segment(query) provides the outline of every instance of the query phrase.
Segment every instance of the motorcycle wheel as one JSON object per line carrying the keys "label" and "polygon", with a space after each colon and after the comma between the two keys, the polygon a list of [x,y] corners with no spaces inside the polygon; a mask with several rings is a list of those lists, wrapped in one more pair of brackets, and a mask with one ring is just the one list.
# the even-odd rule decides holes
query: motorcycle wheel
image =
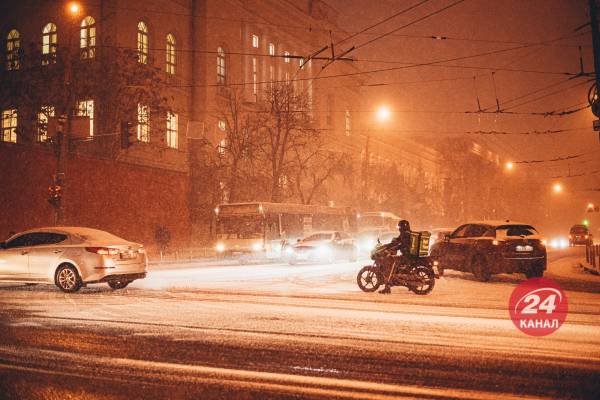
{"label": "motorcycle wheel", "polygon": [[424,266],[417,266],[411,270],[411,274],[414,281],[408,286],[410,290],[419,295],[425,295],[431,292],[435,285],[435,274],[432,269]]}
{"label": "motorcycle wheel", "polygon": [[373,292],[377,290],[383,283],[383,277],[379,269],[373,266],[369,265],[364,267],[358,272],[357,279],[357,283],[360,289],[365,292]]}

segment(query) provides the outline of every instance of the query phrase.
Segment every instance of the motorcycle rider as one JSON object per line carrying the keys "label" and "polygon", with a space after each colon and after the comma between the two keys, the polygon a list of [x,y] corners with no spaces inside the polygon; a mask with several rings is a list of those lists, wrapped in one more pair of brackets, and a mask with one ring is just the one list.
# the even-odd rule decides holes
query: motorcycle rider
{"label": "motorcycle rider", "polygon": [[[405,220],[400,220],[398,224],[399,236],[395,238],[388,244],[385,246],[395,254],[399,249],[402,254],[402,256],[408,262],[410,258],[410,251],[411,233],[409,221]],[[394,261],[390,259],[386,264],[384,273],[385,287],[378,293],[385,294],[391,294],[391,287],[390,283],[394,268]]]}

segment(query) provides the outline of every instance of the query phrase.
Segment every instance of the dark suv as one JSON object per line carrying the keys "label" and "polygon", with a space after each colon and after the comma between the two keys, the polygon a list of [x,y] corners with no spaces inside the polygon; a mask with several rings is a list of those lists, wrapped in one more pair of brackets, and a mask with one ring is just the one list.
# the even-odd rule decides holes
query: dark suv
{"label": "dark suv", "polygon": [[587,226],[583,225],[575,225],[570,228],[569,237],[569,246],[580,245],[585,245],[592,244],[592,236],[589,232]]}
{"label": "dark suv", "polygon": [[546,249],[534,227],[527,224],[504,221],[486,221],[465,224],[460,226],[443,240],[435,243],[431,248],[430,257],[439,270],[450,269],[466,272],[471,272],[480,280],[485,281],[489,280],[492,274],[507,273],[523,273],[528,277],[541,277],[546,269]]}

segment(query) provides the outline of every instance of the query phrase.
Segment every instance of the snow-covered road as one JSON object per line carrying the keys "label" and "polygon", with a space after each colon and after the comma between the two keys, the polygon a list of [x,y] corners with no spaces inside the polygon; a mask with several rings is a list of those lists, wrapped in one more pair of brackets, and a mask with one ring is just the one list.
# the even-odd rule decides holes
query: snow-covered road
{"label": "snow-covered road", "polygon": [[[361,263],[289,266],[284,264],[238,265],[175,264],[154,266],[145,280],[138,281],[123,291],[113,291],[105,285],[90,286],[77,294],[63,294],[53,287],[5,285],[0,289],[0,365],[9,377],[29,383],[36,376],[48,370],[78,379],[93,379],[96,370],[130,367],[136,382],[157,379],[139,371],[145,359],[150,370],[163,370],[162,386],[193,385],[175,380],[185,366],[194,366],[185,373],[211,386],[232,375],[242,398],[276,396],[372,398],[419,397],[478,398],[513,395],[586,398],[597,394],[600,386],[595,377],[600,376],[600,277],[586,274],[574,264],[582,258],[581,248],[549,253],[550,264],[546,276],[557,281],[567,292],[569,303],[568,321],[555,333],[544,338],[526,336],[515,328],[508,316],[508,298],[523,276],[500,275],[485,283],[474,280],[470,274],[449,272],[437,282],[432,294],[419,297],[402,288],[393,288],[390,296],[362,293],[354,282]],[[219,397],[223,394],[217,389],[203,393],[204,398]],[[86,394],[95,393],[87,383],[78,381]],[[127,377],[114,372],[104,378],[120,376],[131,384]],[[365,389],[380,384],[377,393]],[[4,388],[17,394],[14,384]],[[92,366],[83,365],[87,356]]]}

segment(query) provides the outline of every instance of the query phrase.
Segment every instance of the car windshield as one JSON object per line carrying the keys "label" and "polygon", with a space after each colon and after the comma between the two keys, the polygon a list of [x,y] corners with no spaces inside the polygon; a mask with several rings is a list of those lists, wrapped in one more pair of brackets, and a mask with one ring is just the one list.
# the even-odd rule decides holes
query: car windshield
{"label": "car windshield", "polygon": [[504,225],[496,227],[496,237],[512,237],[535,236],[539,234],[536,229],[529,225]]}
{"label": "car windshield", "polygon": [[309,236],[304,239],[303,241],[307,242],[312,241],[319,241],[330,240],[332,235],[329,233],[318,233]]}

